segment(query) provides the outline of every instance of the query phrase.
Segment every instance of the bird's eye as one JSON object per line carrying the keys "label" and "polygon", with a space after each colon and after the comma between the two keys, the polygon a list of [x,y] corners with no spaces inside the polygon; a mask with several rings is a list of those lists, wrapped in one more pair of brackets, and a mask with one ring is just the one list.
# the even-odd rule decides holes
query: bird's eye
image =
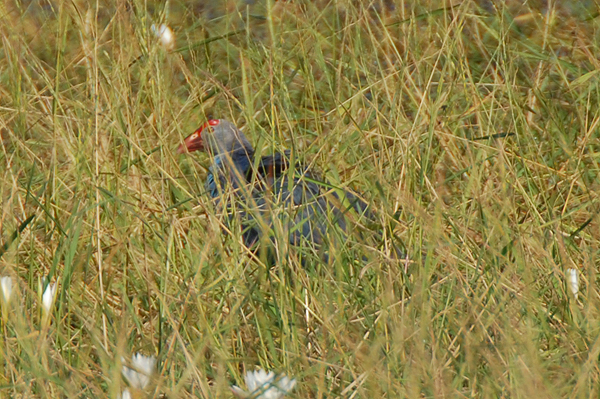
{"label": "bird's eye", "polygon": [[220,122],[219,120],[209,120],[201,126],[198,130],[200,132],[204,133],[208,132],[212,132],[213,128],[213,127],[217,126]]}

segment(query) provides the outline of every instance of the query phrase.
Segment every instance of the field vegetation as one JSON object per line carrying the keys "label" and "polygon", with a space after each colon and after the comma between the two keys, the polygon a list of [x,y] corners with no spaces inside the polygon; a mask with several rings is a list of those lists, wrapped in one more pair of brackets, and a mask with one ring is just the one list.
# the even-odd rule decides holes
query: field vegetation
{"label": "field vegetation", "polygon": [[[600,27],[595,2],[517,1],[302,0],[276,1],[7,1],[0,4],[0,195],[0,274],[12,280],[12,295],[1,297],[0,390],[1,397],[40,398],[118,397],[129,384],[121,372],[136,352],[157,358],[150,384],[143,390],[128,388],[134,397],[196,398],[233,397],[229,385],[244,386],[244,373],[257,367],[284,373],[298,381],[289,397],[396,398],[584,398],[600,396],[599,195],[600,133]],[[186,136],[211,117],[233,120],[262,154],[290,149],[334,186],[362,192],[376,215],[371,242],[353,238],[328,261],[302,267],[284,237],[279,237],[275,264],[266,263],[242,245],[238,230],[226,233],[203,186],[210,160],[206,154],[180,155],[175,151]],[[156,34],[161,23],[172,29],[174,42],[161,41]],[[56,284],[56,296],[42,297],[49,284]],[[409,255],[399,260],[396,247]]]}

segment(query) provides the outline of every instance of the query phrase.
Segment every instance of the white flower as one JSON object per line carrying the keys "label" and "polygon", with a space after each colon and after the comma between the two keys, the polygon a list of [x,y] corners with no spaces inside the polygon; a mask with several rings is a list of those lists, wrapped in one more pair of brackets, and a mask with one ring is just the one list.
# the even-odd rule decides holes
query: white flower
{"label": "white flower", "polygon": [[578,273],[576,269],[571,268],[567,270],[567,274],[568,284],[576,300],[578,298],[579,284],[579,280]]}
{"label": "white flower", "polygon": [[57,289],[57,284],[49,283],[46,288],[44,292],[42,297],[42,301],[43,307],[46,313],[49,313],[53,305]]}
{"label": "white flower", "polygon": [[12,278],[8,276],[5,276],[0,278],[0,285],[2,292],[4,300],[7,304],[9,301],[12,293],[12,289],[13,283]]}
{"label": "white flower", "polygon": [[232,392],[239,398],[270,399],[279,399],[293,389],[297,380],[288,378],[284,373],[277,376],[272,372],[267,372],[261,369],[253,372],[251,371],[247,372],[245,376],[245,380],[248,390],[247,392],[236,386],[231,387]]}
{"label": "white flower", "polygon": [[151,27],[151,30],[154,34],[160,41],[162,46],[168,51],[174,50],[175,45],[175,37],[173,32],[169,26],[165,24],[161,24],[158,28],[154,23]]}
{"label": "white flower", "polygon": [[148,386],[151,377],[155,369],[156,363],[156,358],[153,356],[146,356],[138,353],[131,357],[133,369],[123,365],[122,373],[132,387],[143,390]]}

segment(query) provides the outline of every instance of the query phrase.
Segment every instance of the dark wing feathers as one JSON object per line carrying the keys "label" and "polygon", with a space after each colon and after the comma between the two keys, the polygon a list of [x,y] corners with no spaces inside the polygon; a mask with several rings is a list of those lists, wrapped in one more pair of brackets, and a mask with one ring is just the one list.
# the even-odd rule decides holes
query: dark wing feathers
{"label": "dark wing feathers", "polygon": [[[265,233],[272,237],[273,231],[264,231],[264,226],[273,229],[273,217],[279,217],[283,223],[277,225],[287,228],[290,243],[297,245],[304,241],[319,245],[336,233],[330,228],[337,226],[341,232],[347,232],[349,221],[355,221],[361,217],[372,218],[367,204],[355,194],[347,190],[334,188],[317,178],[302,164],[296,164],[290,169],[290,151],[261,157],[254,166],[252,162],[253,154],[244,153],[233,153],[227,163],[218,156],[210,169],[205,188],[218,204],[222,194],[228,195],[226,189],[231,188],[236,189],[236,196],[240,201],[239,205],[226,204],[225,212],[240,218],[244,243],[249,247],[255,244]],[[246,180],[240,182],[240,177]]]}

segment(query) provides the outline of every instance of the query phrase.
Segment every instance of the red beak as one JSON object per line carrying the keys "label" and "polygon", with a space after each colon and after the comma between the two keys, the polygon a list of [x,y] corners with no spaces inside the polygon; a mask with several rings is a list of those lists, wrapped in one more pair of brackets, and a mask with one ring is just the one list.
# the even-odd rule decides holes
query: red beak
{"label": "red beak", "polygon": [[211,119],[204,124],[193,133],[184,139],[184,143],[178,147],[177,153],[180,154],[188,152],[192,152],[205,149],[202,137],[202,133],[206,128],[211,127],[217,126],[221,121],[217,119]]}
{"label": "red beak", "polygon": [[198,130],[184,139],[184,143],[179,146],[177,152],[179,154],[187,153],[188,152],[192,152],[204,149],[204,146],[201,134],[201,129]]}

